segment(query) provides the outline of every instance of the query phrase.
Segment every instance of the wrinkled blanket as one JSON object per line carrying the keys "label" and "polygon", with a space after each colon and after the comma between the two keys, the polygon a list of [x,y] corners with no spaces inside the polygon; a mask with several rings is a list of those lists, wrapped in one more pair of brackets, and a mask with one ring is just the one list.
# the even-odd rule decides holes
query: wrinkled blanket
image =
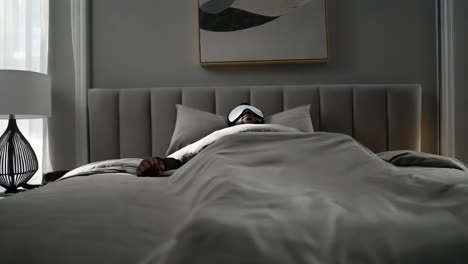
{"label": "wrinkled blanket", "polygon": [[169,156],[167,157],[173,158],[186,162],[192,158],[205,148],[210,145],[224,137],[235,134],[247,132],[282,132],[299,133],[300,131],[294,128],[292,128],[274,124],[242,124],[238,125],[229,127],[215,131],[201,139],[177,151]]}
{"label": "wrinkled blanket", "polygon": [[422,153],[412,153],[405,158],[404,167],[397,166],[397,153],[382,153],[382,158],[372,153],[348,136],[338,134],[274,132],[254,133],[246,132],[222,137],[206,147],[168,178],[135,177],[134,172],[141,159],[128,159],[99,162],[79,168],[69,173],[66,179],[0,200],[0,263],[16,264],[31,263],[111,263],[118,264],[139,263],[183,264],[240,263],[318,263],[322,264],[401,263],[468,263],[468,174],[463,164],[458,164],[456,169],[444,158],[433,156],[429,162],[421,156],[430,157]]}
{"label": "wrinkled blanket", "polygon": [[403,170],[384,161],[361,146],[348,136],[326,133],[298,134],[265,133],[260,136],[246,133],[226,137],[210,146],[173,174],[169,182],[178,195],[191,202],[191,213],[175,235],[147,256],[144,263],[381,263],[466,263],[468,259],[468,179],[466,172],[450,175],[441,180]]}
{"label": "wrinkled blanket", "polygon": [[[186,162],[192,158],[205,148],[210,145],[226,136],[246,132],[282,132],[299,133],[300,131],[296,129],[274,124],[242,124],[218,130],[213,132],[199,140],[177,151],[169,156],[168,157],[177,159]],[[141,158],[128,158],[124,159],[117,159],[94,162],[77,168],[65,174],[61,179],[78,176],[83,176],[101,173],[117,173],[121,172],[125,173],[136,174],[136,168],[143,159]],[[168,172],[163,172],[161,176],[170,176],[174,171],[166,171]]]}
{"label": "wrinkled blanket", "polygon": [[414,166],[421,167],[446,168],[458,169],[459,170],[468,171],[468,169],[465,164],[458,160],[453,158],[450,158],[432,154],[406,150],[401,150],[397,151],[390,151],[378,153],[377,155],[384,160],[397,166],[408,167]]}

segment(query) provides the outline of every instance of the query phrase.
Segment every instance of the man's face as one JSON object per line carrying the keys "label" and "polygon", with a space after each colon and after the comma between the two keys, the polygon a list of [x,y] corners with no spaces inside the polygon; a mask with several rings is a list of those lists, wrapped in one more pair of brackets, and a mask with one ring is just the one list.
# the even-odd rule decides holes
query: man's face
{"label": "man's face", "polygon": [[249,109],[247,109],[242,112],[242,116],[241,117],[234,125],[247,124],[261,124],[263,123],[261,119],[256,118],[252,111]]}

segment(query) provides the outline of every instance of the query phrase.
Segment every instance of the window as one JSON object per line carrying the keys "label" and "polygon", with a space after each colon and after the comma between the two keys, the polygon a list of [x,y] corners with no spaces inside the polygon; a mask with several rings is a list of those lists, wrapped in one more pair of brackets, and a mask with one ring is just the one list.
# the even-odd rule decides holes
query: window
{"label": "window", "polygon": [[[0,0],[0,69],[9,69],[33,71],[47,74],[48,70],[49,9],[49,0]],[[39,169],[29,183],[34,184],[40,183],[42,178],[42,173],[50,169],[47,138],[47,119],[39,119],[23,120],[19,119],[18,124],[21,131],[33,148],[37,156],[39,163]],[[3,119],[0,122],[0,135],[5,129],[8,121]]]}

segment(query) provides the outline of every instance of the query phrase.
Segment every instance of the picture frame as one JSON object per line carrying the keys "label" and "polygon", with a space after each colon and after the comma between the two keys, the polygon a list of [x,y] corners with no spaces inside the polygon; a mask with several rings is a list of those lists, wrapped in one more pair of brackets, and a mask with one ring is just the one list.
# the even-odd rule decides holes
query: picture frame
{"label": "picture frame", "polygon": [[327,0],[198,0],[199,59],[200,66],[214,66],[254,64],[326,63],[329,58],[328,35]]}

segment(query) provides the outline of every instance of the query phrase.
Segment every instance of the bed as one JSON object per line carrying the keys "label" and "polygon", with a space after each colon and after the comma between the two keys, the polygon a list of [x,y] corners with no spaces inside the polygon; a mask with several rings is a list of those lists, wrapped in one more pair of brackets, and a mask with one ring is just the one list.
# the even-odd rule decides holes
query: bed
{"label": "bed", "polygon": [[[247,87],[206,87],[131,89],[90,89],[89,94],[89,144],[91,165],[79,168],[64,178],[43,187],[0,200],[0,263],[465,263],[468,259],[468,187],[467,169],[462,162],[420,152],[421,90],[418,85],[326,85],[321,86]],[[282,130],[252,131],[227,135],[206,146],[183,166],[168,177],[135,177],[134,172],[142,157],[166,155],[176,123],[177,111],[175,105],[180,104],[224,116],[240,102],[248,102],[260,108],[269,115],[310,103],[310,116],[315,132],[307,133]]]}

